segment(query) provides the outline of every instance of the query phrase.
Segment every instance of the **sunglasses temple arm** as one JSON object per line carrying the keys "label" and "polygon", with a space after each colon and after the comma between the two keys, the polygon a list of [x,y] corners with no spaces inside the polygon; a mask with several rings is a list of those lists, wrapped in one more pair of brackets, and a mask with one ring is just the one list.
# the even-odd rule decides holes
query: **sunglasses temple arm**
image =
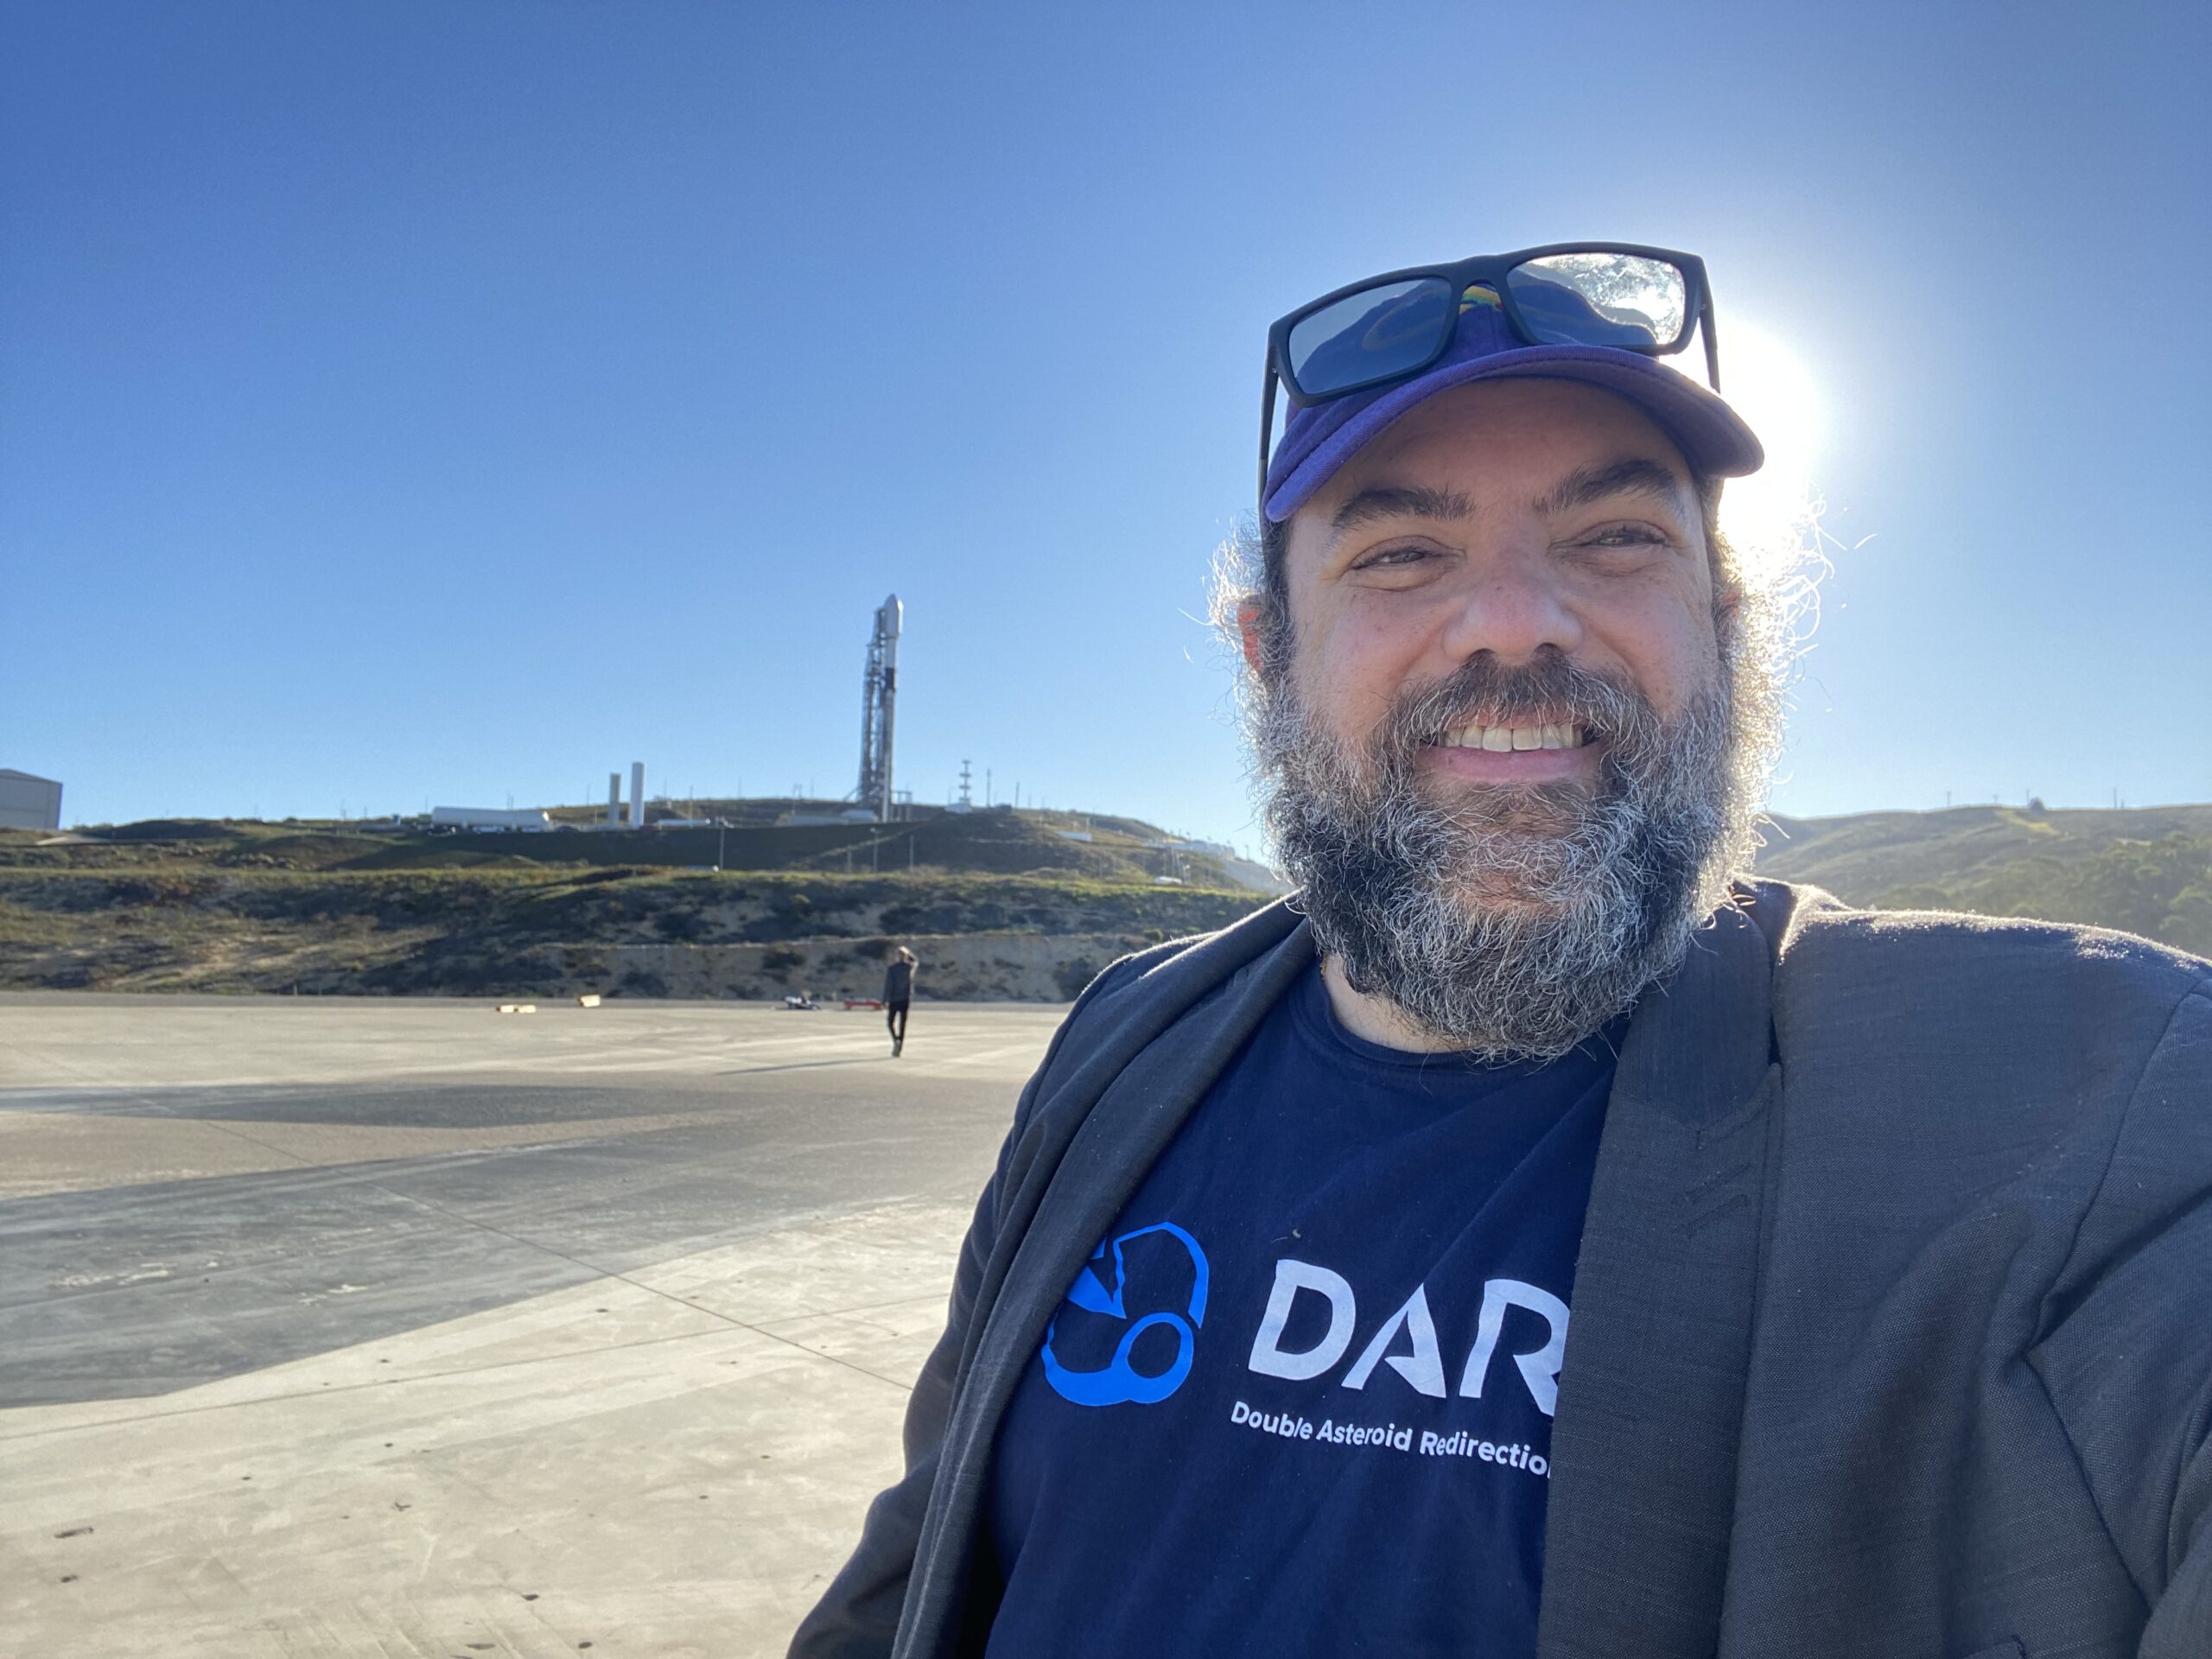
{"label": "sunglasses temple arm", "polygon": [[1702,301],[1700,310],[1700,328],[1703,335],[1707,362],[1709,384],[1717,395],[1720,390],[1718,349],[1713,308],[1710,296],[1707,295]]}
{"label": "sunglasses temple arm", "polygon": [[1269,464],[1277,385],[1271,351],[1263,374],[1262,413],[1259,454],[1258,487],[1258,509],[1263,524],[1267,480]]}

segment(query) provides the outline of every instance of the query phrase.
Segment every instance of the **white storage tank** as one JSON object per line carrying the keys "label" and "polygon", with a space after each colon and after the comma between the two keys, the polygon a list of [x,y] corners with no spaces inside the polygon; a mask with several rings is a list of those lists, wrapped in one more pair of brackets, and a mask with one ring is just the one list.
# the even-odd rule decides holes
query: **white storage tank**
{"label": "white storage tank", "polygon": [[437,806],[433,810],[430,820],[434,828],[516,831],[542,831],[550,827],[550,815],[541,809],[500,809]]}

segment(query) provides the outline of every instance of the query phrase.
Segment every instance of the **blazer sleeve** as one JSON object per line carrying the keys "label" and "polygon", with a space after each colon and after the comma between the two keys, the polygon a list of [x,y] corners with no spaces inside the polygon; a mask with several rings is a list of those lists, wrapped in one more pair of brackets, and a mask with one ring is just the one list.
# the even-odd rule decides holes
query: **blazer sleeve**
{"label": "blazer sleeve", "polygon": [[2197,1659],[2212,1651],[2212,980],[2201,980],[2180,1001],[2127,1103],[2103,1178],[2045,1308],[2045,1335],[2030,1355],[2073,1445],[2107,1532],[2149,1610],[2139,1659]]}

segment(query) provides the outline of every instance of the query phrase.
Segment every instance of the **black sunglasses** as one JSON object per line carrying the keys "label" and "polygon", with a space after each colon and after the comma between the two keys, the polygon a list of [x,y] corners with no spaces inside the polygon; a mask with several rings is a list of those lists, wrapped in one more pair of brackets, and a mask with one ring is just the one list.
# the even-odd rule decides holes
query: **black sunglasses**
{"label": "black sunglasses", "polygon": [[1530,345],[1602,346],[1657,357],[1681,351],[1694,330],[1702,331],[1709,384],[1719,391],[1717,340],[1709,286],[1702,260],[1693,255],[1636,245],[1560,244],[1384,273],[1337,289],[1279,319],[1270,328],[1263,389],[1259,477],[1263,515],[1278,385],[1300,407],[1409,379],[1426,371],[1446,352],[1463,312],[1478,304],[1497,307],[1517,338]]}

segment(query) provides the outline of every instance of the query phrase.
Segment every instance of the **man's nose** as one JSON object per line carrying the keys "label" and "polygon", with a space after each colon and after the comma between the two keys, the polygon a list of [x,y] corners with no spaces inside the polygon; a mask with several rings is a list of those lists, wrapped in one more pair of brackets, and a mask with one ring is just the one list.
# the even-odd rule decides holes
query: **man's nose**
{"label": "man's nose", "polygon": [[1545,645],[1572,655],[1581,643],[1582,626],[1542,549],[1524,546],[1501,550],[1476,563],[1456,594],[1440,643],[1453,662],[1463,661],[1486,649],[1505,662],[1526,661]]}

